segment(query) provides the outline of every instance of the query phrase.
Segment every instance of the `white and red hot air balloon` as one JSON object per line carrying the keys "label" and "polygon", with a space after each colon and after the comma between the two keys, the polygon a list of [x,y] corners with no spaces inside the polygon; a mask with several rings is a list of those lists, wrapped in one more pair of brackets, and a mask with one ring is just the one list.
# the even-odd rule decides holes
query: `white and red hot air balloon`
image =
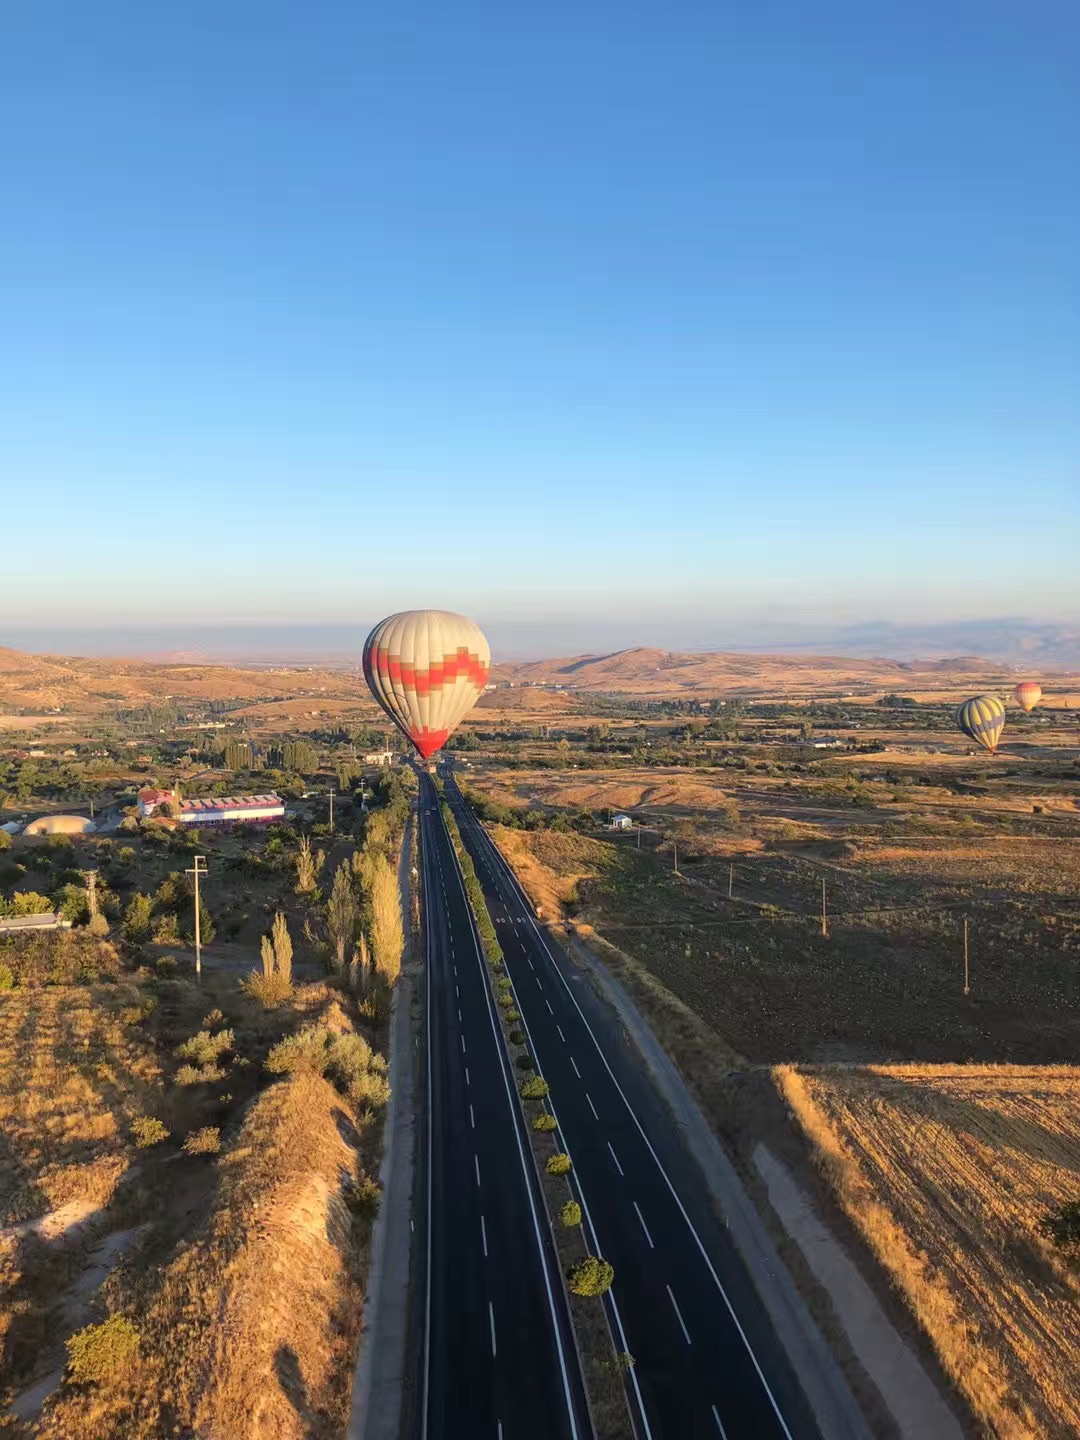
{"label": "white and red hot air balloon", "polygon": [[483,692],[490,674],[490,649],[484,634],[471,619],[451,612],[436,610],[412,610],[391,615],[376,625],[366,640],[363,655],[364,674],[374,698],[426,761],[441,748]]}
{"label": "white and red hot air balloon", "polygon": [[1042,697],[1041,686],[1034,682],[1029,681],[1017,684],[1013,691],[1013,696],[1017,703],[1025,712],[1029,712],[1038,704]]}

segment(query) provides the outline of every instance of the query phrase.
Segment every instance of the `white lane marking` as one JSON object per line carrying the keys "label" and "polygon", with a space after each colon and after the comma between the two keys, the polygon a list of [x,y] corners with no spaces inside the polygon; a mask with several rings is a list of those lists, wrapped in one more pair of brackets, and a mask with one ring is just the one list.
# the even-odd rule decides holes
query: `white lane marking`
{"label": "white lane marking", "polygon": [[460,991],[459,987],[457,983],[455,983],[455,994],[458,999],[460,996]]}
{"label": "white lane marking", "polygon": [[465,1082],[467,1086],[470,1084],[469,1070],[467,1066],[465,1069]]}
{"label": "white lane marking", "polygon": [[582,1078],[575,1061],[571,1056],[570,1062],[578,1079]]}
{"label": "white lane marking", "polygon": [[487,1242],[485,1216],[481,1215],[482,1244],[484,1257],[488,1258],[488,1244]]}
{"label": "white lane marking", "polygon": [[535,973],[535,969],[531,960],[532,959],[526,959],[530,969]]}
{"label": "white lane marking", "polygon": [[460,1007],[457,1007],[457,1016],[460,1024],[462,1022],[462,1018],[461,1011]]}
{"label": "white lane marking", "polygon": [[727,1440],[727,1434],[721,1421],[716,1405],[714,1404],[711,1408],[713,1418],[722,1440]]}
{"label": "white lane marking", "polygon": [[586,1099],[595,1118],[599,1120],[599,1116],[588,1092],[586,1092]]}
{"label": "white lane marking", "polygon": [[549,1001],[545,997],[545,1003],[547,1006],[549,1013],[553,1015],[553,1009]]}
{"label": "white lane marking", "polygon": [[497,1440],[503,1440],[503,1427],[500,1419],[497,1423]]}
{"label": "white lane marking", "polygon": [[[589,1032],[598,1053],[674,1200],[682,1216],[741,1339],[783,1434],[789,1440],[794,1439],[745,1331],[704,1245],[641,1123],[616,1077],[598,1040],[554,954],[546,936],[537,923],[527,896],[511,867],[478,823],[474,821],[474,829],[494,851],[495,857],[520,903],[536,937],[551,963],[559,980]],[[631,1379],[640,1403],[640,1393],[635,1374],[631,1369]]]}
{"label": "white lane marking", "polygon": [[639,1221],[644,1232],[650,1248],[655,1248],[649,1231],[641,1211],[636,1201],[633,1201],[633,1206],[637,1214]]}
{"label": "white lane marking", "polygon": [[471,1128],[475,1128],[475,1118],[472,1104],[470,1102],[469,1110],[470,1116]]}
{"label": "white lane marking", "polygon": [[466,1051],[466,1046],[464,1037],[462,1034],[461,1039],[461,1044],[462,1052],[465,1053]]}
{"label": "white lane marking", "polygon": [[491,1349],[493,1359],[497,1354],[497,1348],[493,1304],[489,1300],[489,1317],[490,1327]]}
{"label": "white lane marking", "polygon": [[565,1036],[561,1030],[561,1026],[557,1025],[556,1027],[560,1038],[564,1044],[566,1043]]}
{"label": "white lane marking", "polygon": [[684,1322],[670,1285],[667,1285],[666,1288],[680,1326],[687,1344],[691,1344],[690,1337]]}
{"label": "white lane marking", "polygon": [[607,1147],[619,1172],[620,1176],[624,1176],[624,1172],[620,1164],[613,1148],[610,1142],[607,1142]]}
{"label": "white lane marking", "polygon": [[478,1156],[474,1154],[474,1163],[476,1178],[476,1182],[479,1188],[481,1183],[479,1167]]}

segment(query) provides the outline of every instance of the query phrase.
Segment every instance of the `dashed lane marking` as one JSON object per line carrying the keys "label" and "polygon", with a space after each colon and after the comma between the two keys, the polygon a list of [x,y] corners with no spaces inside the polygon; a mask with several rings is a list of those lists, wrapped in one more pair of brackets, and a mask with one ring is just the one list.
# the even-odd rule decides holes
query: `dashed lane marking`
{"label": "dashed lane marking", "polygon": [[574,1070],[575,1075],[580,1079],[582,1078],[575,1061],[572,1057],[570,1062]]}
{"label": "dashed lane marking", "polygon": [[488,1256],[488,1246],[487,1242],[485,1218],[482,1214],[480,1218],[481,1222],[482,1242],[483,1254],[486,1259]]}
{"label": "dashed lane marking", "polygon": [[691,1345],[691,1339],[684,1322],[670,1285],[667,1285],[666,1288],[676,1316],[687,1344]]}
{"label": "dashed lane marking", "polygon": [[474,1154],[474,1165],[476,1177],[476,1182],[479,1188],[481,1183],[480,1176],[478,1156]]}
{"label": "dashed lane marking", "polygon": [[473,1107],[471,1102],[469,1108],[471,1128],[475,1128],[475,1119]]}
{"label": "dashed lane marking", "polygon": [[591,1099],[591,1097],[586,1091],[586,1099],[595,1118],[599,1120],[599,1117],[594,1104]]}
{"label": "dashed lane marking", "polygon": [[495,1322],[492,1302],[489,1301],[489,1316],[490,1328],[491,1350],[493,1358],[497,1355],[497,1348],[495,1326]]}
{"label": "dashed lane marking", "polygon": [[561,1040],[564,1044],[566,1043],[565,1036],[561,1030],[561,1026],[557,1025],[557,1031]]}
{"label": "dashed lane marking", "polygon": [[613,1148],[610,1142],[607,1142],[607,1146],[618,1171],[620,1176],[624,1176],[624,1172]]}
{"label": "dashed lane marking", "polygon": [[632,1202],[642,1228],[644,1232],[650,1248],[655,1248],[655,1247],[641,1211],[636,1201]]}
{"label": "dashed lane marking", "polygon": [[711,1406],[712,1416],[722,1440],[727,1440],[727,1434],[720,1418],[716,1405]]}

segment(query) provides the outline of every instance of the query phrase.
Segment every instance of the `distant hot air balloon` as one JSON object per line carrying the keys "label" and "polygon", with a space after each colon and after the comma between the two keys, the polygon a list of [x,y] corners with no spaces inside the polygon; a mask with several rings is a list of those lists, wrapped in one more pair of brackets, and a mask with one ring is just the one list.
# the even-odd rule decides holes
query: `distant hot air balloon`
{"label": "distant hot air balloon", "polygon": [[982,695],[968,700],[959,706],[955,714],[956,724],[963,733],[988,749],[991,753],[995,753],[1005,721],[1005,704],[995,695]]}
{"label": "distant hot air balloon", "polygon": [[1025,712],[1029,712],[1038,704],[1042,697],[1041,686],[1033,681],[1018,683],[1013,692],[1013,697]]}
{"label": "distant hot air balloon", "polygon": [[366,640],[363,655],[364,674],[376,701],[426,760],[443,745],[485,689],[490,671],[490,649],[484,634],[474,622],[464,616],[441,610],[412,610],[391,615],[376,625]]}

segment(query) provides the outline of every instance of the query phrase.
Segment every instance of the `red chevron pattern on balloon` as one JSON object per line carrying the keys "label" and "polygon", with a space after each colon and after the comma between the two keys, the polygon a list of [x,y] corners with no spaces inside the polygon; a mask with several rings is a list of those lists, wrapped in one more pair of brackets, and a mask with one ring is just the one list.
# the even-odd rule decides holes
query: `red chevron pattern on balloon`
{"label": "red chevron pattern on balloon", "polygon": [[399,682],[407,689],[415,689],[418,694],[425,695],[463,677],[481,689],[487,684],[491,670],[477,654],[469,652],[466,647],[459,647],[456,653],[444,655],[441,660],[434,660],[425,668],[419,668],[384,649],[376,645],[369,654],[368,661],[371,666],[390,680]]}

